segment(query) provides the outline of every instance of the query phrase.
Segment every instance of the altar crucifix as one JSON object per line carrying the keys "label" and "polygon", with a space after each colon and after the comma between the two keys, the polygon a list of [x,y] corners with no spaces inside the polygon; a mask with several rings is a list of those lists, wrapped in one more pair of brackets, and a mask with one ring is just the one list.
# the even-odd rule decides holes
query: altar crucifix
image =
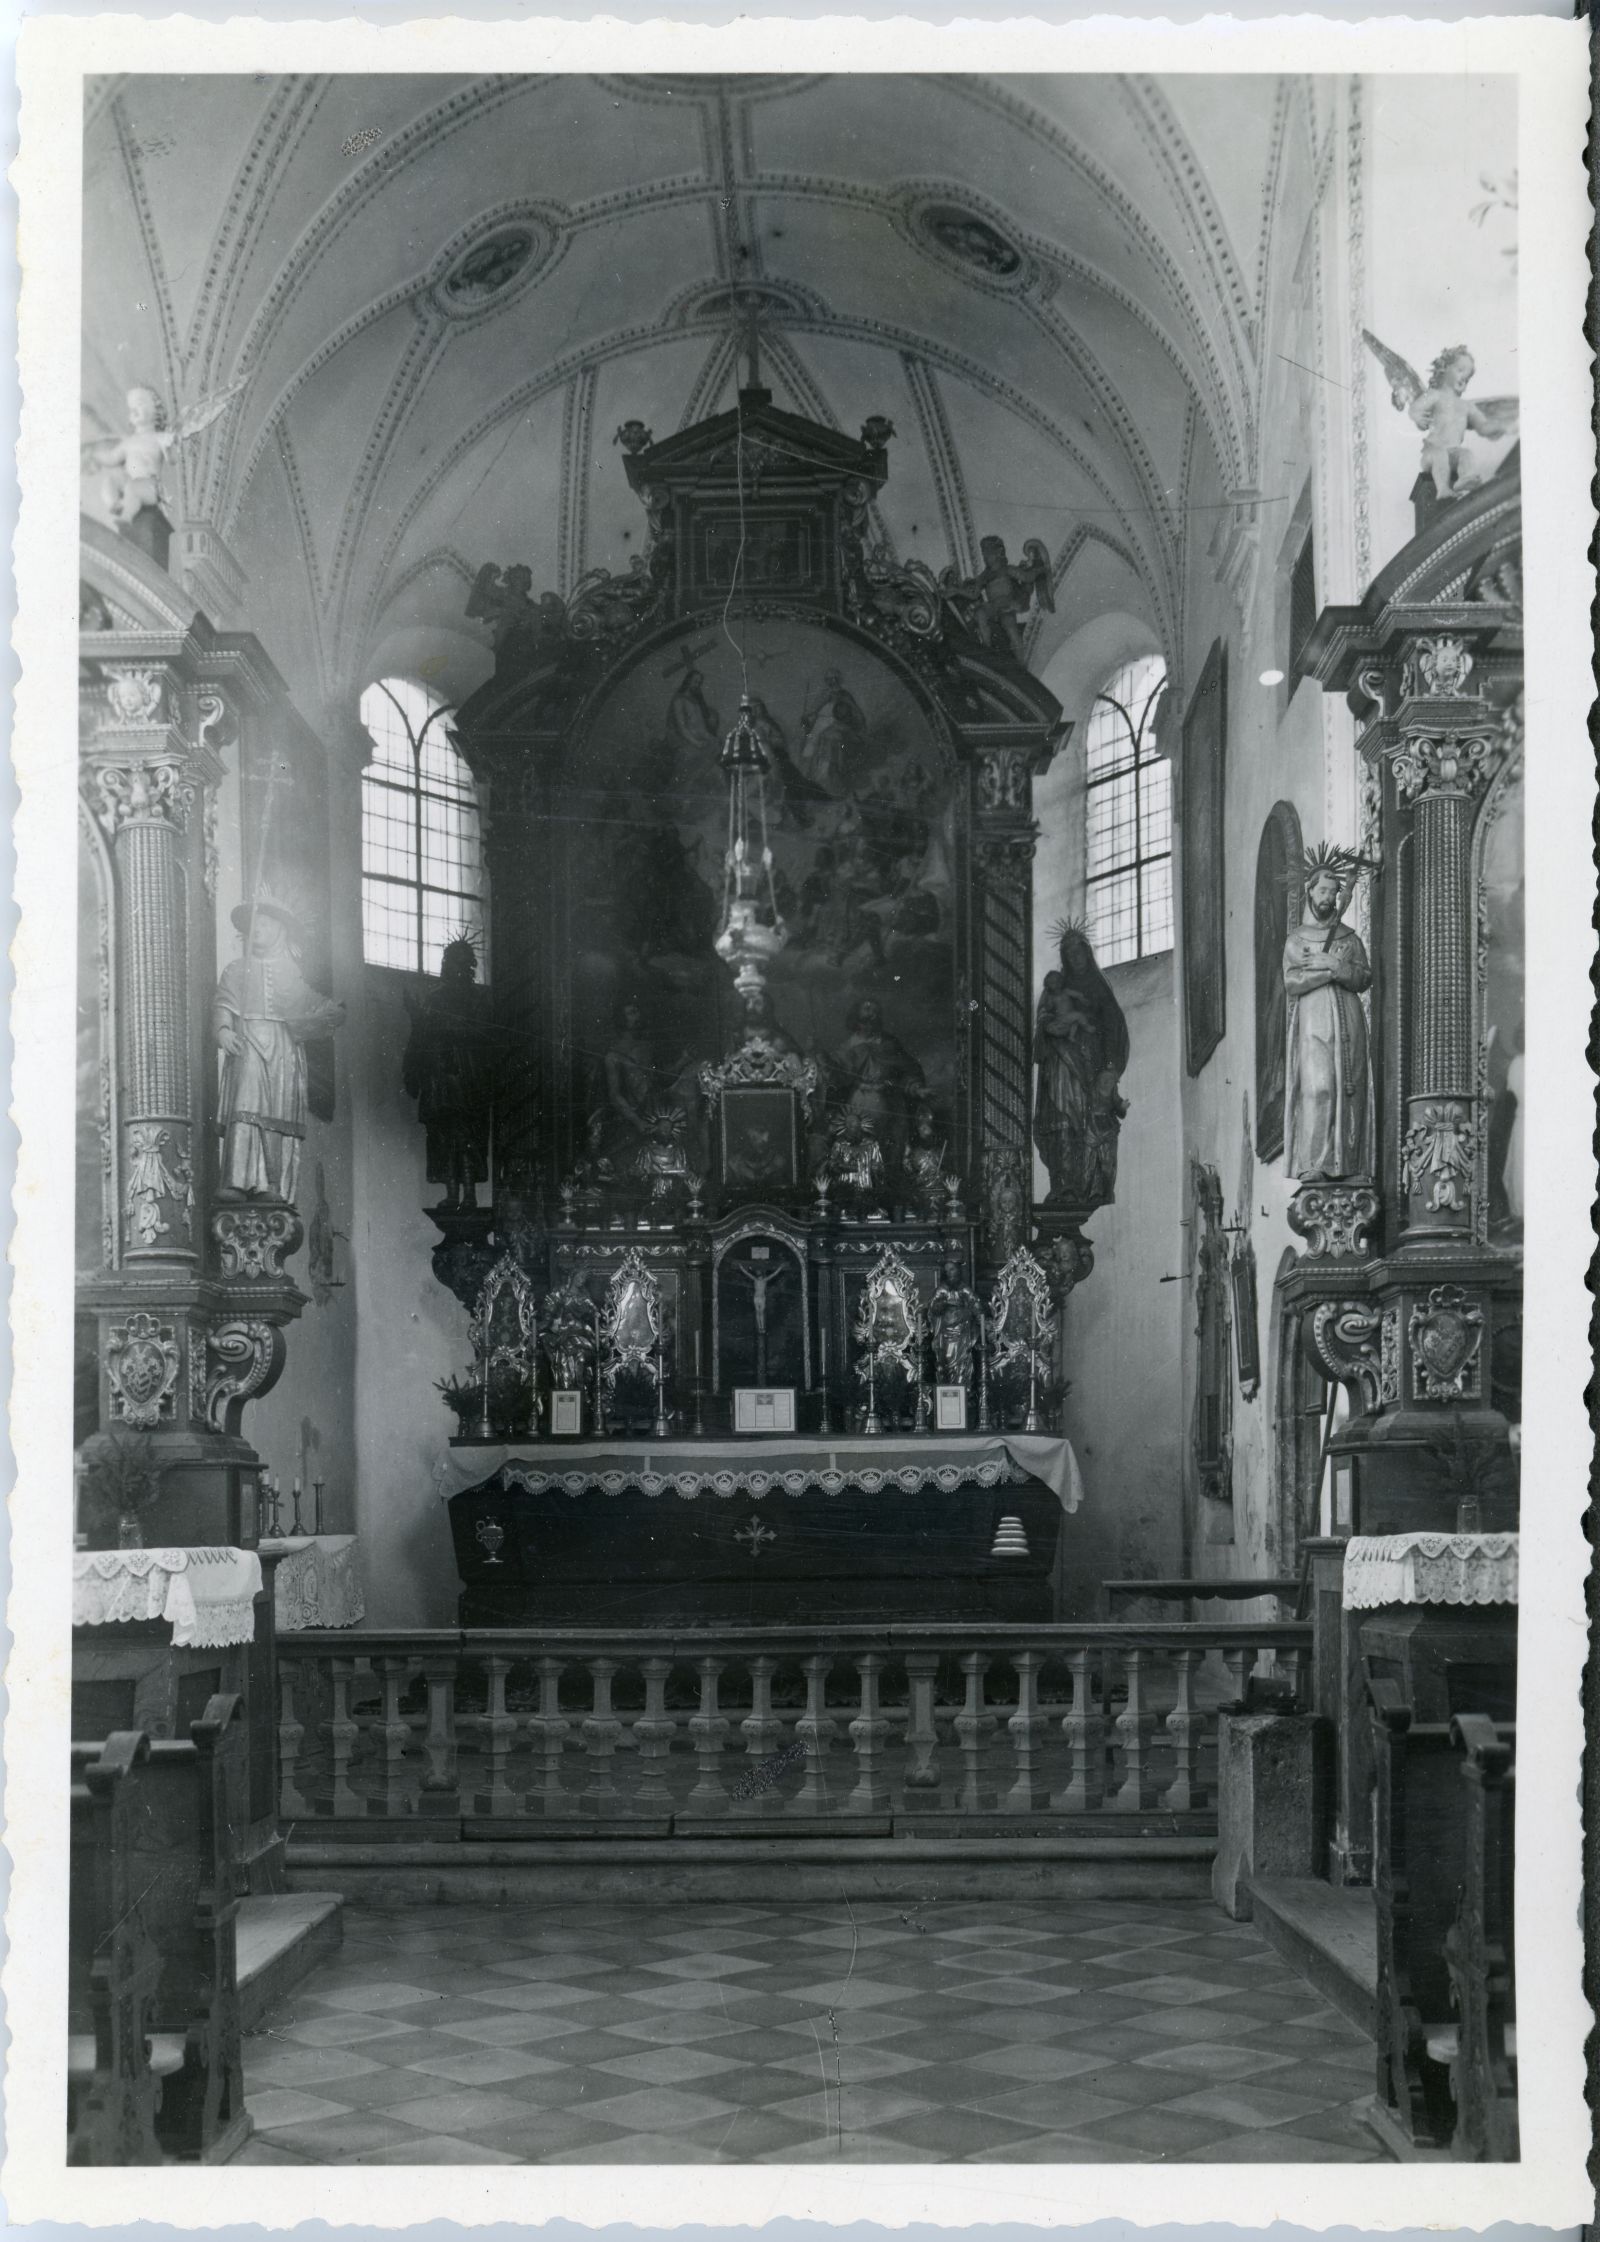
{"label": "altar crucifix", "polygon": [[768,1384],[768,1291],[791,1273],[786,1261],[764,1268],[753,1260],[749,1262],[729,1262],[725,1265],[727,1273],[749,1284],[751,1288],[756,1350],[756,1384],[763,1387]]}

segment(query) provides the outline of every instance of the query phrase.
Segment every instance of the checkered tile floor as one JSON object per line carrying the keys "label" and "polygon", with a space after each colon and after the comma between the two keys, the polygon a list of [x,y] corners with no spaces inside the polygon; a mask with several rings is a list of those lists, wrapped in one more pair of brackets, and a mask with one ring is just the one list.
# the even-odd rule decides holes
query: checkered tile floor
{"label": "checkered tile floor", "polygon": [[248,2101],[257,2129],[240,2162],[391,2163],[923,2162],[1382,2161],[1356,2110],[1374,2085],[1371,2044],[1270,1951],[1258,1934],[1203,1903],[897,1904],[836,1905],[347,1909],[342,1950],[267,2016],[244,2050]]}

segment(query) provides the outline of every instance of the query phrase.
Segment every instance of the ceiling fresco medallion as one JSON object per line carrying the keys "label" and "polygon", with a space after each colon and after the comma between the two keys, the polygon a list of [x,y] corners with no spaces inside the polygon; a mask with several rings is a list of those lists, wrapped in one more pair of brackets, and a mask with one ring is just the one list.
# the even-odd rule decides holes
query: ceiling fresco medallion
{"label": "ceiling fresco medallion", "polygon": [[498,225],[458,255],[433,290],[436,303],[449,317],[467,317],[484,310],[535,263],[542,263],[546,245],[539,231],[527,223]]}
{"label": "ceiling fresco medallion", "polygon": [[917,230],[933,247],[990,280],[1007,281],[1020,279],[1024,272],[1025,257],[990,220],[955,203],[940,201],[923,204],[916,213]]}

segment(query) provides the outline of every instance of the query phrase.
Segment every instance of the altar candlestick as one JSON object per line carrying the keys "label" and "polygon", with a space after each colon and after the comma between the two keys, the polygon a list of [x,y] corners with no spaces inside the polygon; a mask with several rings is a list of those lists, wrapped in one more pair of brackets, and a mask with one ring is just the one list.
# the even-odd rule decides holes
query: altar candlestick
{"label": "altar candlestick", "polygon": [[669,1428],[664,1406],[664,1334],[658,1334],[656,1357],[656,1388],[657,1408],[654,1429],[654,1437],[664,1440],[668,1437]]}
{"label": "altar candlestick", "polygon": [[320,1478],[313,1480],[314,1510],[314,1533],[320,1537],[324,1532],[324,1481]]}
{"label": "altar candlestick", "polygon": [[601,1359],[600,1311],[597,1302],[592,1304],[594,1335],[594,1433],[597,1438],[604,1438],[605,1424],[603,1398],[603,1377]]}
{"label": "altar candlestick", "polygon": [[293,1481],[292,1492],[292,1533],[298,1537],[303,1535],[304,1530],[301,1517],[302,1486],[298,1473]]}
{"label": "altar candlestick", "polygon": [[1028,1409],[1024,1426],[1025,1433],[1036,1434],[1042,1429],[1037,1406],[1037,1367],[1038,1311],[1037,1295],[1030,1294],[1031,1315],[1030,1320],[1029,1381]]}
{"label": "altar candlestick", "polygon": [[867,1435],[880,1435],[883,1428],[876,1407],[875,1375],[876,1349],[870,1338],[868,1344],[869,1402],[867,1418],[863,1430]]}

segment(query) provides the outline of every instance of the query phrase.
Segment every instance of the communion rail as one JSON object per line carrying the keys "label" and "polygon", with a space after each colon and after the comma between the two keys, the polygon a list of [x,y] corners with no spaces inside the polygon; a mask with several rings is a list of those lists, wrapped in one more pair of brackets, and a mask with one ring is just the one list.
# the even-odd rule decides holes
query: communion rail
{"label": "communion rail", "polygon": [[303,1837],[481,1838],[804,1833],[978,1833],[1085,1817],[1112,1830],[1202,1830],[1214,1824],[1217,1713],[1244,1702],[1253,1671],[1273,1672],[1278,1703],[1299,1704],[1312,1641],[1309,1622],[1222,1622],[675,1631],[517,1630],[312,1631],[280,1638],[279,1808]]}

